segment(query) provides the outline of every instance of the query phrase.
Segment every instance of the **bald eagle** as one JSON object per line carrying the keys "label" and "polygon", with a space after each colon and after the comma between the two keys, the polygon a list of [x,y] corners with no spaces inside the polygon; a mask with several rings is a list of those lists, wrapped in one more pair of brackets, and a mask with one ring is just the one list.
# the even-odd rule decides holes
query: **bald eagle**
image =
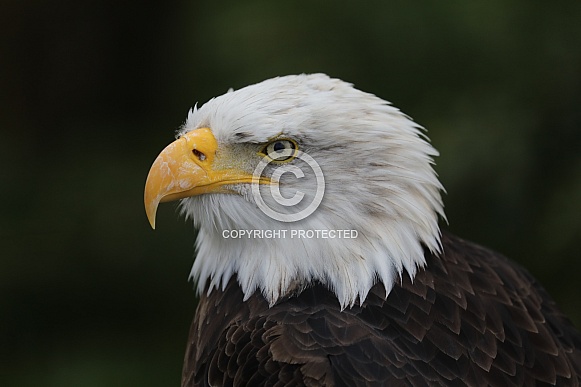
{"label": "bald eagle", "polygon": [[542,384],[576,386],[581,385],[581,336],[530,273],[501,255],[440,230],[438,221],[445,218],[441,195],[443,188],[432,167],[437,152],[429,143],[421,127],[389,103],[337,79],[319,74],[278,77],[225,94],[191,110],[175,141],[166,147],[154,162],[146,182],[144,207],[153,228],[159,202],[181,199],[180,210],[199,229],[191,278],[196,282],[200,298],[187,345],[182,380],[183,386],[284,386],[444,385],[497,386]]}

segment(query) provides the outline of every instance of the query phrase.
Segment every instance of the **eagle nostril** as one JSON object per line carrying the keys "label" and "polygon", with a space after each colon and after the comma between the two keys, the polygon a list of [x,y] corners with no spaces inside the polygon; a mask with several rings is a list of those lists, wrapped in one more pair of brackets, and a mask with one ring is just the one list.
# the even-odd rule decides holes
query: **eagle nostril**
{"label": "eagle nostril", "polygon": [[204,161],[207,158],[205,154],[200,151],[196,149],[193,149],[192,152],[200,161]]}

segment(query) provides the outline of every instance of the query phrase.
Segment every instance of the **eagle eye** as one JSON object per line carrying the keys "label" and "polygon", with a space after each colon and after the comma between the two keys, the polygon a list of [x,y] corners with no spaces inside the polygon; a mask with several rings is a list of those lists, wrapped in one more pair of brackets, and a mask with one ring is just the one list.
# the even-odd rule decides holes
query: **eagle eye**
{"label": "eagle eye", "polygon": [[269,143],[264,147],[260,153],[267,157],[275,162],[288,162],[295,158],[298,150],[298,146],[296,142],[292,140],[286,139],[278,139]]}

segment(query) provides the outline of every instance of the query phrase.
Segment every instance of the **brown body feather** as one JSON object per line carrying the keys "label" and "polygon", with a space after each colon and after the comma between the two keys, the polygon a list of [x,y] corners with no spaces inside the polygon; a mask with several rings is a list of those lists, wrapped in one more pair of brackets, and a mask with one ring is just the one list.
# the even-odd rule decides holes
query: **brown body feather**
{"label": "brown body feather", "polygon": [[581,386],[581,335],[558,309],[546,292],[525,270],[498,254],[445,233],[442,238],[444,253],[438,258],[426,252],[426,269],[419,270],[413,282],[405,274],[386,299],[382,284],[374,285],[363,305],[341,310],[336,297],[322,285],[309,286],[297,295],[289,296],[270,308],[259,292],[245,301],[235,278],[231,279],[223,292],[215,290],[208,296],[202,296],[191,330],[186,353],[182,382],[183,386],[227,385],[242,386],[384,386],[440,386],[444,385],[495,386],[550,385]]}

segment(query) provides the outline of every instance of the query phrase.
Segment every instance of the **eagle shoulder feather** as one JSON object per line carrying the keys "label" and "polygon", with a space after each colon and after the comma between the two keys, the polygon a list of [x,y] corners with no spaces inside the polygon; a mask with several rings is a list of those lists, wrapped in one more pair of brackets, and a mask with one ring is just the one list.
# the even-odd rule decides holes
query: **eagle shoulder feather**
{"label": "eagle shoulder feather", "polygon": [[419,270],[413,281],[405,275],[386,297],[384,286],[374,285],[364,303],[342,310],[336,296],[324,286],[315,283],[300,293],[284,298],[271,307],[259,291],[243,303],[244,294],[234,277],[223,290],[202,294],[190,333],[183,371],[182,386],[231,385],[310,385],[314,386],[349,385],[445,385],[461,383],[473,386],[497,385],[512,386],[542,384],[577,386],[581,384],[581,336],[556,306],[552,299],[527,271],[501,255],[444,232],[442,237],[443,253],[437,257],[425,249],[426,268]]}

